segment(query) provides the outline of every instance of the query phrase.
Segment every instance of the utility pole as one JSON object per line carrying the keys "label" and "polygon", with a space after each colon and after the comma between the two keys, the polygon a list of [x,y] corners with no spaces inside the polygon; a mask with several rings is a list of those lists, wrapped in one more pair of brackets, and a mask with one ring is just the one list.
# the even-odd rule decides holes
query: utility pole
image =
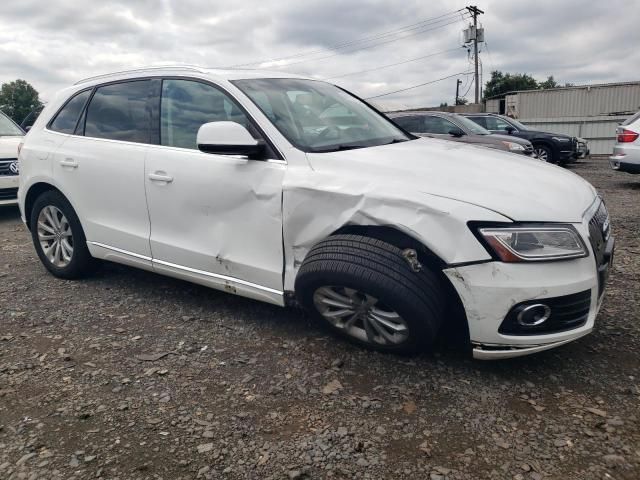
{"label": "utility pole", "polygon": [[478,57],[478,39],[477,16],[485,12],[477,8],[477,6],[468,6],[467,9],[472,15],[473,17],[474,30],[473,34],[474,52],[475,74],[475,104],[479,103],[479,80]]}
{"label": "utility pole", "polygon": [[454,105],[458,105],[459,95],[459,88],[462,83],[463,82],[459,79],[457,79],[456,84],[456,92],[455,101]]}

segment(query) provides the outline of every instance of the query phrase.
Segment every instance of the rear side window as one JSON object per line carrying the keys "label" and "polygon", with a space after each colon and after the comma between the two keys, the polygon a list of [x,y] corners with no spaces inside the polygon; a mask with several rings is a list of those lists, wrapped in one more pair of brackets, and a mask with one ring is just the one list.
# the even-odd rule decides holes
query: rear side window
{"label": "rear side window", "polygon": [[79,93],[69,100],[58,113],[52,123],[50,124],[49,128],[54,131],[67,134],[73,134],[76,128],[78,121],[78,119],[91,93],[91,90],[86,90]]}
{"label": "rear side window", "polygon": [[150,143],[151,112],[149,99],[151,92],[151,80],[142,80],[108,85],[98,88],[90,102],[86,113],[85,136],[141,143]]}
{"label": "rear side window", "polygon": [[640,112],[637,113],[626,120],[620,125],[625,126],[626,126],[631,124],[640,119]]}

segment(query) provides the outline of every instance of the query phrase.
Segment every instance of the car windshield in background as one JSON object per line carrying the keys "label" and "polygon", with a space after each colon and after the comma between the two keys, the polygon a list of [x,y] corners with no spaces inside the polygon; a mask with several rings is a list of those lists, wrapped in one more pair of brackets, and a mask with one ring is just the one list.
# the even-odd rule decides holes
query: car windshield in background
{"label": "car windshield in background", "polygon": [[7,116],[0,112],[0,136],[21,136],[25,133],[11,120]]}
{"label": "car windshield in background", "polygon": [[326,152],[375,146],[405,141],[412,139],[390,121],[357,98],[330,84],[321,81],[294,79],[251,79],[232,82],[252,100],[287,139],[298,148],[306,152]]}
{"label": "car windshield in background", "polygon": [[512,118],[509,118],[509,122],[515,126],[518,130],[523,131],[528,131],[529,129],[528,127],[523,124]]}
{"label": "car windshield in background", "polygon": [[455,121],[461,125],[467,130],[474,134],[479,135],[490,135],[491,132],[479,125],[473,121],[465,117],[461,116],[455,116]]}

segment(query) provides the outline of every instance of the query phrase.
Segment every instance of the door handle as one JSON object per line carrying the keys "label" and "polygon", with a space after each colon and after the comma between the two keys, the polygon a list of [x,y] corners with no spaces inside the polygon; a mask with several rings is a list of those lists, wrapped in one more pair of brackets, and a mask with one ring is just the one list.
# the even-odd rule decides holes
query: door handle
{"label": "door handle", "polygon": [[165,174],[165,172],[158,172],[154,173],[150,173],[148,176],[150,180],[155,182],[170,183],[173,181],[173,177]]}
{"label": "door handle", "polygon": [[72,158],[69,158],[69,157],[64,159],[59,162],[61,166],[65,167],[74,168],[74,169],[78,167],[78,162]]}

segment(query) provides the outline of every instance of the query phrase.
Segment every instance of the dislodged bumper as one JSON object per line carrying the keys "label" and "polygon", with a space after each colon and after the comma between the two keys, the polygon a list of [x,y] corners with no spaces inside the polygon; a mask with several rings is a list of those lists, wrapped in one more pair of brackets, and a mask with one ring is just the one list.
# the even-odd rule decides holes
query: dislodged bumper
{"label": "dislodged bumper", "polygon": [[[450,268],[444,271],[457,291],[465,307],[475,358],[484,359],[508,358],[525,355],[555,347],[584,336],[592,330],[599,307],[598,288],[598,278],[594,259],[591,254],[589,257],[562,262],[514,263],[491,262]],[[557,306],[565,317],[572,307],[568,305],[562,305],[562,298],[568,298],[572,303],[576,294],[586,295],[580,307],[585,311],[576,313],[583,316],[574,328],[558,324],[555,331],[524,331],[517,334],[501,332],[501,326],[512,310],[520,305],[545,304],[545,299],[553,299],[552,310]]]}

